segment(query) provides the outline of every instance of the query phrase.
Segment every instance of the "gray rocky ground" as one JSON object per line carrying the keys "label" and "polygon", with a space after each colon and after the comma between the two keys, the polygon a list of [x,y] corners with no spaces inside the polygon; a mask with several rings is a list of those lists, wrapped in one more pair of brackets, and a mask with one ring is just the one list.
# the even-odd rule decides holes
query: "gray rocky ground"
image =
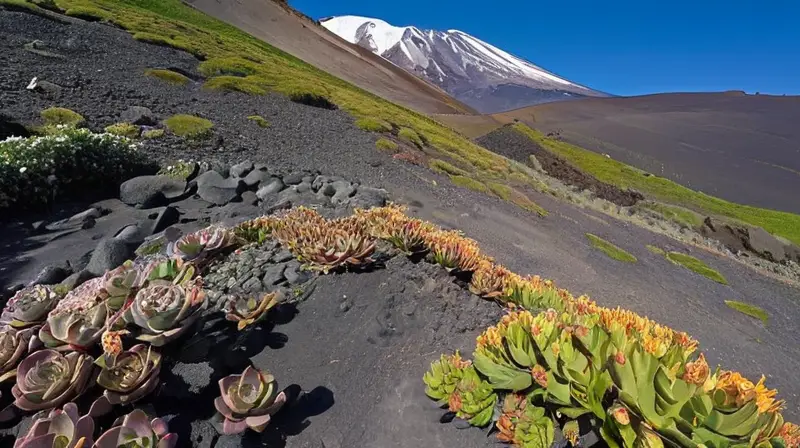
{"label": "gray rocky ground", "polygon": [[[39,109],[55,105],[69,107],[85,115],[90,127],[97,130],[116,121],[129,106],[146,106],[161,119],[175,113],[194,113],[215,122],[214,138],[199,144],[170,137],[142,147],[158,160],[194,158],[263,164],[271,180],[296,174],[300,181],[265,200],[237,191],[240,202],[214,207],[193,194],[173,203],[186,229],[220,220],[241,219],[269,211],[284,190],[299,193],[288,201],[295,205],[318,195],[312,186],[317,174],[342,177],[348,184],[386,189],[391,199],[410,205],[410,213],[461,230],[479,242],[484,251],[516,272],[546,276],[576,294],[587,293],[603,305],[621,305],[699,338],[710,360],[757,378],[763,372],[788,402],[786,416],[796,421],[800,415],[800,386],[795,379],[800,368],[799,291],[731,260],[706,253],[642,229],[538,195],[531,197],[551,213],[543,219],[494,198],[450,185],[446,179],[421,168],[398,161],[374,149],[376,136],[356,129],[347,113],[298,105],[274,94],[261,97],[203,91],[197,83],[180,88],[141,75],[149,66],[178,67],[191,75],[198,61],[181,52],[136,42],[122,31],[97,23],[60,24],[26,14],[0,12],[0,110],[26,123],[36,123]],[[493,442],[476,429],[462,430],[437,423],[441,412],[424,396],[421,375],[440,352],[460,349],[470,353],[476,335],[502,313],[496,306],[467,294],[439,269],[395,257],[373,272],[327,275],[302,284],[299,303],[286,307],[270,325],[250,335],[236,351],[209,322],[208,337],[170,365],[161,394],[153,404],[159,414],[173,416],[170,422],[187,446],[240,446],[339,447],[484,446]],[[44,266],[70,260],[75,271],[99,256],[88,252],[134,222],[151,230],[165,206],[141,211],[112,198],[100,204],[93,226],[54,238],[59,231],[33,232],[31,225],[40,219],[50,223],[86,210],[87,204],[63,204],[45,216],[14,216],[3,224],[1,276],[7,285],[32,281]],[[274,372],[281,384],[305,391],[261,438],[250,435],[243,439],[217,436],[211,400],[216,392],[216,380],[248,359]],[[257,263],[260,282],[293,291],[289,261],[276,261],[278,252],[268,247],[232,255],[208,275],[217,285],[238,268],[251,276]],[[676,266],[644,249],[647,243],[686,252],[701,258],[728,278],[730,286],[724,286]],[[588,246],[584,233],[595,233],[639,257],[638,264],[622,264]],[[759,305],[771,315],[767,326],[725,307],[726,298]],[[61,92],[52,97],[24,90],[33,75],[62,86]],[[28,52],[22,47],[35,39],[64,60]],[[256,113],[273,122],[266,130],[245,119]],[[348,204],[336,204],[326,195],[329,214],[342,213]],[[311,191],[297,192],[305,176],[313,177]],[[256,283],[237,278],[232,287],[257,287]]]}

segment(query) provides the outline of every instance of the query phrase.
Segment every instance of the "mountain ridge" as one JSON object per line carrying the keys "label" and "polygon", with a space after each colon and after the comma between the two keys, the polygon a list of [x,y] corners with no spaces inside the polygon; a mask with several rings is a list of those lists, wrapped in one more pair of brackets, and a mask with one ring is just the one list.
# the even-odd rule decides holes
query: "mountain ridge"
{"label": "mountain ridge", "polygon": [[456,98],[483,113],[493,113],[547,102],[584,97],[604,97],[609,95],[568,80],[459,30],[453,29],[442,31],[420,29],[414,26],[397,27],[381,19],[350,15],[327,17],[319,20],[320,25],[347,41],[380,55],[400,67],[440,87]]}

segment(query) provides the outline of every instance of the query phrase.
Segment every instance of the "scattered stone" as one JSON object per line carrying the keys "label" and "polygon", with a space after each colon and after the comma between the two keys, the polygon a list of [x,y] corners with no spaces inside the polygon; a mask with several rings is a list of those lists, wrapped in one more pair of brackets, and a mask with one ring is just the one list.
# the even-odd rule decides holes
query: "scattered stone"
{"label": "scattered stone", "polygon": [[142,126],[156,126],[158,123],[158,119],[149,108],[138,106],[132,106],[121,113],[120,117],[121,121]]}
{"label": "scattered stone", "polygon": [[73,230],[81,228],[85,229],[93,227],[96,219],[102,217],[102,212],[98,209],[93,207],[76,214],[69,218],[57,221],[45,226],[48,231]]}
{"label": "scattered stone", "polygon": [[160,232],[172,225],[178,223],[180,218],[180,214],[176,208],[171,206],[168,206],[161,210],[156,217],[150,232],[151,234],[155,234]]}
{"label": "scattered stone", "polygon": [[13,136],[20,137],[29,137],[30,134],[23,124],[18,123],[10,117],[0,114],[0,141],[1,141]]}
{"label": "scattered stone", "polygon": [[71,273],[71,272],[61,266],[53,265],[48,265],[43,268],[29,285],[55,285],[65,280]]}
{"label": "scattered stone", "polygon": [[96,277],[89,270],[84,269],[69,276],[59,284],[62,285],[71,290],[82,284],[90,279]]}
{"label": "scattered stone", "polygon": [[269,182],[263,181],[261,186],[256,193],[259,199],[265,200],[271,196],[280,192],[284,187],[284,183],[278,178],[273,178]]}
{"label": "scattered stone", "polygon": [[127,243],[127,244],[140,245],[152,232],[147,228],[138,224],[131,224],[126,226],[114,235],[114,239]]}
{"label": "scattered stone", "polygon": [[293,172],[283,177],[283,182],[287,185],[297,185],[304,181],[303,180],[305,174],[301,172]]}
{"label": "scattered stone", "polygon": [[747,230],[748,238],[744,245],[750,250],[762,257],[770,261],[777,262],[782,262],[786,261],[787,257],[784,243],[774,236],[770,234],[760,227],[752,227]]}
{"label": "scattered stone", "polygon": [[246,185],[241,179],[229,178],[225,178],[216,171],[207,171],[196,178],[197,189],[197,193],[202,199],[217,205],[224,205],[238,197],[246,189]]}
{"label": "scattered stone", "polygon": [[294,259],[293,255],[290,251],[286,249],[282,249],[273,255],[270,260],[274,263],[281,263],[289,261]]}
{"label": "scattered stone", "polygon": [[108,239],[102,239],[93,252],[86,269],[96,276],[102,275],[107,271],[117,267],[135,255],[129,244],[119,239],[113,238]]}
{"label": "scattered stone", "polygon": [[253,206],[258,203],[259,199],[255,192],[251,191],[245,191],[241,196],[242,204],[247,205]]}
{"label": "scattered stone", "polygon": [[38,93],[43,94],[47,97],[56,97],[60,96],[62,91],[62,87],[56,84],[43,80],[41,80],[36,77],[34,77],[26,87],[27,90]]}
{"label": "scattered stone", "polygon": [[333,185],[332,183],[328,183],[324,185],[319,189],[319,193],[327,197],[331,197],[336,193],[336,189]]}
{"label": "scattered stone", "polygon": [[344,181],[337,181],[332,184],[332,186],[335,190],[335,194],[331,197],[331,201],[334,205],[338,205],[343,204],[354,194],[356,190],[350,182]]}
{"label": "scattered stone", "polygon": [[142,176],[136,177],[125,182],[120,186],[120,200],[129,205],[136,205],[146,208],[151,208],[166,205],[167,202],[180,198],[186,192],[186,182],[168,176],[158,175],[151,176]]}
{"label": "scattered stone", "polygon": [[238,178],[243,178],[253,170],[254,166],[253,162],[249,161],[244,161],[239,163],[232,166],[229,171],[231,177]]}
{"label": "scattered stone", "polygon": [[299,184],[295,187],[295,191],[300,194],[312,191],[312,188],[310,183],[309,183],[304,182]]}
{"label": "scattered stone", "polygon": [[247,174],[243,179],[245,183],[248,188],[255,188],[259,186],[263,182],[268,181],[271,177],[268,172],[258,170],[254,170]]}
{"label": "scattered stone", "polygon": [[355,208],[363,208],[365,209],[373,207],[381,207],[386,205],[389,196],[387,191],[383,189],[372,188],[370,187],[359,186],[356,194],[349,200],[349,205]]}
{"label": "scattered stone", "polygon": [[269,267],[267,270],[266,268],[262,281],[264,287],[269,288],[276,285],[284,280],[284,265],[277,265]]}
{"label": "scattered stone", "polygon": [[301,270],[301,265],[298,261],[292,260],[287,263],[283,274],[289,284],[294,285],[298,285],[304,283],[310,279],[310,275],[307,271]]}
{"label": "scattered stone", "polygon": [[241,285],[242,289],[248,292],[254,293],[260,291],[262,288],[262,282],[256,277],[252,277],[247,280]]}

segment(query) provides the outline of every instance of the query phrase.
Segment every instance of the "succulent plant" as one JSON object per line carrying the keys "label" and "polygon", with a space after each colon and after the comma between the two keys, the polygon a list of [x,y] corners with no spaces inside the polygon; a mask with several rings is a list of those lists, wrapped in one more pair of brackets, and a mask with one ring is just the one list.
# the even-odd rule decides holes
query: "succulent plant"
{"label": "succulent plant", "polygon": [[172,257],[177,258],[183,261],[193,261],[198,262],[207,258],[229,247],[234,244],[236,240],[234,232],[228,229],[218,226],[210,226],[208,227],[186,235],[171,243],[167,247],[167,254]]}
{"label": "succulent plant", "polygon": [[423,252],[427,249],[425,243],[428,235],[434,231],[433,225],[418,219],[411,219],[404,217],[397,226],[393,226],[389,235],[386,239],[401,251],[407,255],[411,255]]}
{"label": "succulent plant", "polygon": [[0,331],[0,383],[15,377],[16,373],[16,368],[23,356],[35,350],[38,341],[35,337],[36,328],[30,328],[22,330],[17,330],[8,326],[4,326]]}
{"label": "succulent plant", "polygon": [[94,448],[174,448],[177,444],[178,436],[174,433],[169,433],[167,424],[160,418],[149,420],[147,415],[142,410],[136,409],[122,419],[121,423],[102,434],[95,443]]}
{"label": "succulent plant", "polygon": [[199,318],[207,303],[200,278],[179,284],[161,280],[151,281],[149,285],[139,290],[130,307],[125,311],[124,318],[126,322],[135,324],[142,330],[137,339],[148,342],[154,346],[162,346],[182,335]]}
{"label": "succulent plant", "polygon": [[538,276],[534,276],[524,278],[515,276],[508,281],[505,293],[505,299],[510,303],[527,310],[534,311],[553,309],[560,311],[564,310],[566,305],[565,300],[559,289],[554,286],[551,281],[543,280]]}
{"label": "succulent plant", "polygon": [[152,393],[159,384],[159,375],[161,367],[161,355],[145,344],[139,344],[126,351],[123,351],[116,356],[112,365],[104,365],[97,379],[97,383],[105,389],[104,395],[110,404],[131,404]]}
{"label": "succulent plant", "polygon": [[48,348],[56,348],[60,350],[74,349],[79,350],[86,350],[97,342],[105,328],[108,312],[105,301],[107,294],[104,287],[105,283],[104,278],[96,278],[86,282],[67,294],[48,315],[46,323],[39,331],[39,337]]}
{"label": "succulent plant", "polygon": [[555,434],[553,421],[547,414],[546,410],[531,403],[530,397],[520,394],[509,393],[505,396],[502,408],[502,412],[495,425],[499,431],[497,435],[498,440],[512,444],[517,447],[532,448],[548,448],[552,446]]}
{"label": "succulent plant", "polygon": [[144,284],[146,277],[141,270],[143,267],[140,263],[138,265],[131,261],[127,261],[122,265],[106,273],[103,277],[103,285],[106,295],[106,304],[110,311],[115,311],[120,310],[130,297]]}
{"label": "succulent plant", "polygon": [[517,276],[507,269],[501,266],[484,260],[473,274],[469,288],[472,293],[485,298],[496,298],[502,296],[506,291],[510,282]]}
{"label": "succulent plant", "polygon": [[258,300],[251,297],[234,296],[227,302],[226,313],[226,319],[230,321],[237,322],[237,328],[241,330],[264,319],[270,310],[280,302],[280,298],[277,293],[266,293]]}
{"label": "succulent plant", "polygon": [[36,419],[26,435],[18,438],[14,444],[14,448],[49,448],[53,447],[66,448],[89,448],[93,443],[93,436],[95,425],[92,417],[88,415],[80,416],[77,406],[73,403],[67,403],[60,409],[52,409],[47,416]]}
{"label": "succulent plant", "polygon": [[796,448],[800,447],[800,426],[792,423],[786,422],[781,428],[778,434],[778,437],[782,438],[787,448]]}
{"label": "succulent plant", "polygon": [[482,256],[476,242],[463,236],[457,231],[439,231],[429,234],[426,243],[430,250],[433,261],[450,271],[457,270],[464,272],[468,272],[475,271],[486,258]]}
{"label": "succulent plant", "polygon": [[440,406],[446,406],[450,412],[455,412],[458,417],[467,420],[471,425],[482,427],[487,425],[491,422],[497,400],[497,396],[490,384],[481,378],[469,361],[463,361],[457,351],[454,355],[448,356],[443,355],[439,361],[431,364],[431,370],[426,373],[423,380],[427,386],[425,394],[438,401]]}
{"label": "succulent plant", "polygon": [[43,323],[47,315],[57,304],[61,297],[51,286],[37,285],[24,288],[16,293],[7,303],[0,317],[0,324],[7,324],[15,328],[25,328]]}
{"label": "succulent plant", "polygon": [[18,365],[17,372],[17,381],[12,390],[17,408],[27,411],[35,411],[57,407],[81,395],[89,385],[93,368],[93,357],[76,351],[65,354],[55,350],[45,349],[31,354]]}
{"label": "succulent plant", "polygon": [[215,408],[224,416],[223,430],[224,434],[238,434],[249,428],[257,432],[262,432],[271,420],[271,416],[279,411],[286,401],[286,396],[284,392],[278,392],[277,383],[271,374],[248,366],[241,375],[232,375],[222,378],[219,382],[221,396],[215,399]]}
{"label": "succulent plant", "polygon": [[324,273],[343,265],[357,266],[367,264],[372,261],[370,257],[375,250],[375,241],[365,234],[360,232],[351,232],[341,229],[331,229],[316,243],[309,244],[299,247],[299,258],[310,265],[314,269],[319,269]]}

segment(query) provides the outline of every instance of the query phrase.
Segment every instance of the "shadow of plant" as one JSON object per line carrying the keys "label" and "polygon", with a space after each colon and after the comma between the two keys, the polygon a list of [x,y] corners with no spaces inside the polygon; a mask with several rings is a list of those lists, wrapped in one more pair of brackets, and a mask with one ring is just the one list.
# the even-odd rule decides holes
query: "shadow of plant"
{"label": "shadow of plant", "polygon": [[333,391],[320,385],[309,392],[303,393],[299,385],[292,384],[283,391],[287,394],[287,405],[277,414],[263,433],[259,434],[249,430],[242,438],[242,447],[260,447],[265,446],[277,448],[282,448],[286,446],[286,441],[288,437],[297,435],[311,425],[309,418],[322,414],[332,407],[335,403]]}

